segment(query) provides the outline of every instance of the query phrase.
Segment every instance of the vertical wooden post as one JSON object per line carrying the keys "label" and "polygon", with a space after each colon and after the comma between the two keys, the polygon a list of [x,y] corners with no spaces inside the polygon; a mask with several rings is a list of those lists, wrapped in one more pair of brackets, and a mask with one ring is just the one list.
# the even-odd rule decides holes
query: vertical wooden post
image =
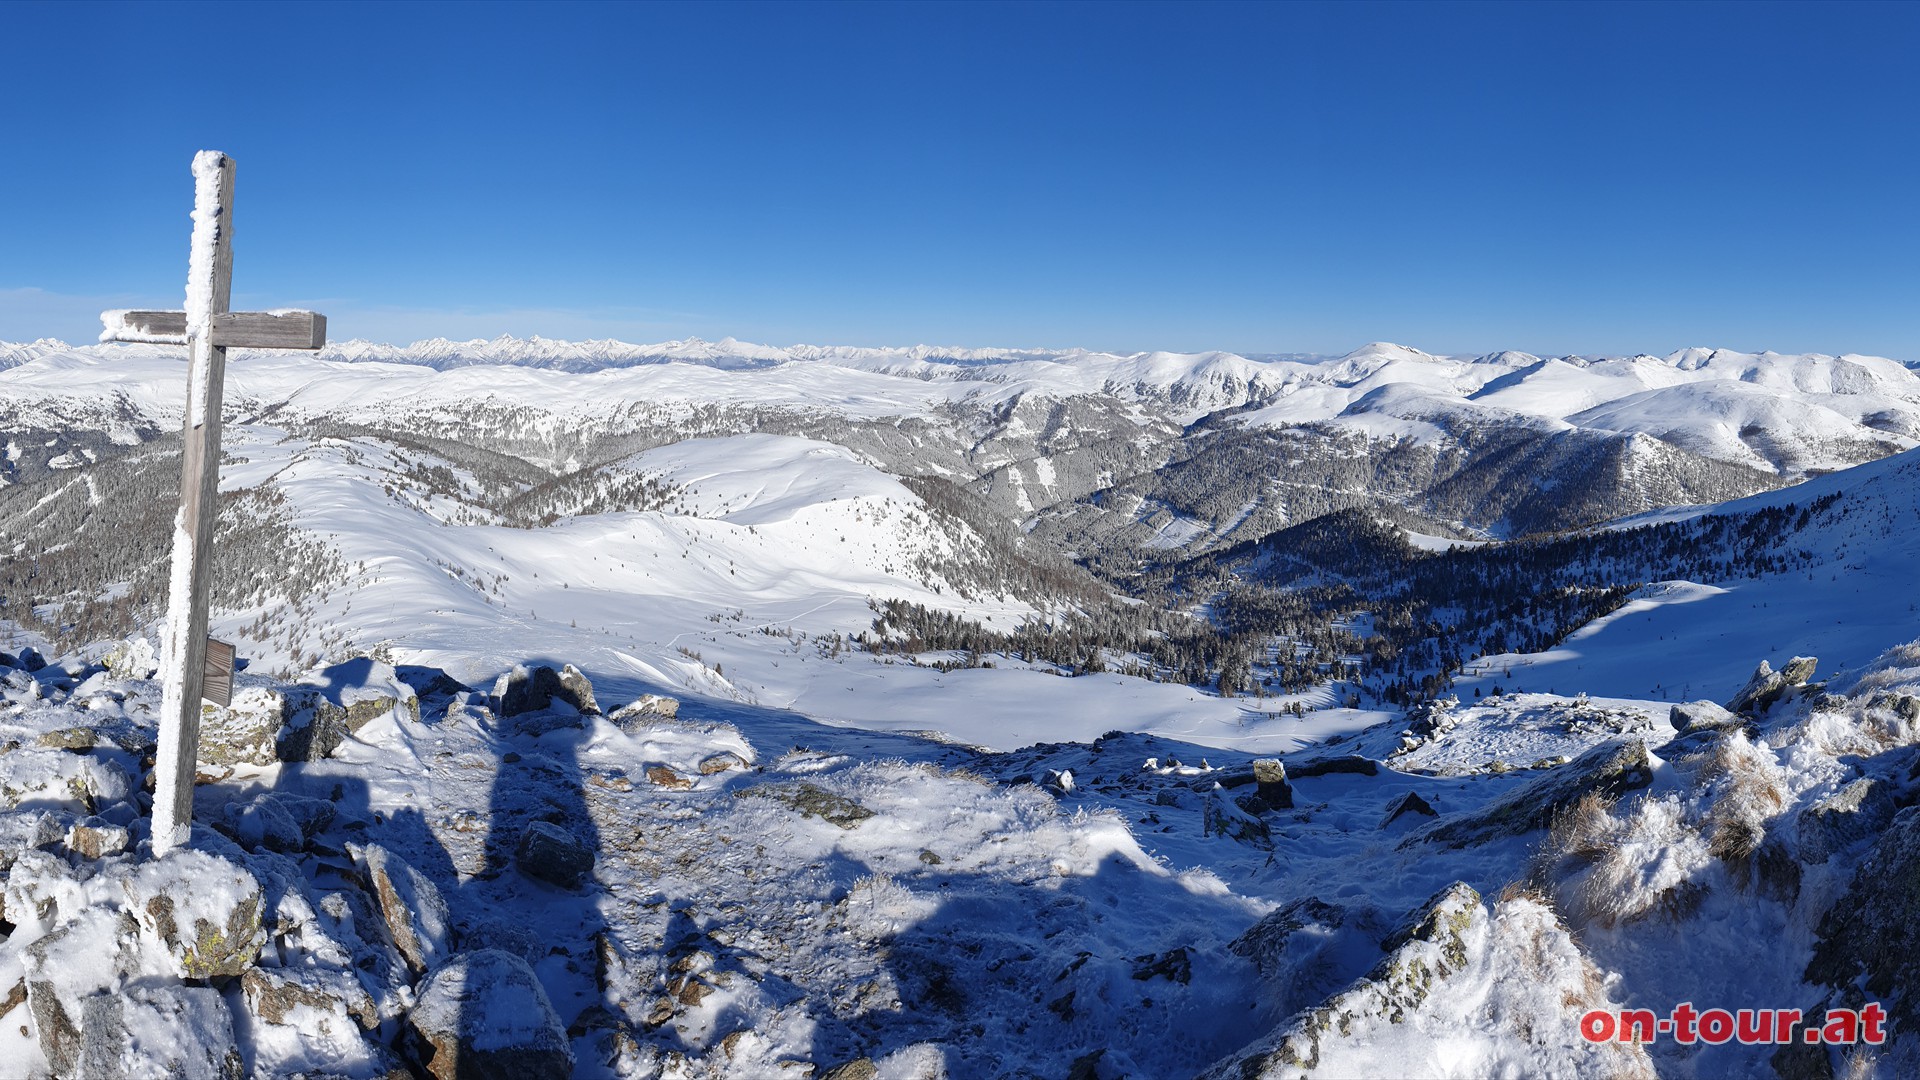
{"label": "vertical wooden post", "polygon": [[156,782],[151,843],[156,857],[185,844],[189,836],[199,734],[211,580],[212,543],[217,513],[222,399],[226,348],[214,345],[213,320],[230,309],[234,162],[217,151],[202,151],[193,162],[196,190],[193,233],[186,301],[186,332],[190,349],[189,388],[182,453],[181,500],[173,540],[164,658],[162,715],[155,770]]}

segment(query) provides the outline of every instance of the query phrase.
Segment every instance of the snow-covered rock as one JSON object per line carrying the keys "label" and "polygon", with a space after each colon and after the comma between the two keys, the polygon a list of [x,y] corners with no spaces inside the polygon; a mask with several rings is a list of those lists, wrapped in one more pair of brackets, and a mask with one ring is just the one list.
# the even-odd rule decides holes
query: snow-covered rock
{"label": "snow-covered rock", "polygon": [[1683,734],[1698,731],[1739,726],[1743,722],[1738,715],[1711,701],[1703,700],[1674,705],[1670,711],[1670,722],[1672,727]]}
{"label": "snow-covered rock", "polygon": [[128,905],[143,928],[164,944],[178,978],[202,979],[243,974],[255,961],[268,938],[262,921],[264,901],[259,882],[247,868],[199,850],[184,849],[140,866],[123,880]]}
{"label": "snow-covered rock", "polygon": [[1487,907],[1472,888],[1456,882],[1420,907],[1383,944],[1391,952],[1359,982],[1290,1020],[1252,1049],[1220,1062],[1205,1074],[1211,1080],[1291,1080],[1298,1077],[1474,1077],[1498,1075],[1599,1075],[1652,1078],[1652,1063],[1638,1044],[1586,1042],[1570,1035],[1570,1023],[1586,1009],[1609,1006],[1602,979],[1546,905],[1523,894]]}
{"label": "snow-covered rock", "polygon": [[421,986],[418,1004],[409,1012],[408,1021],[419,1063],[437,1080],[565,1080],[573,1074],[574,1060],[566,1033],[536,974],[518,955],[491,949],[454,955],[431,972]]}

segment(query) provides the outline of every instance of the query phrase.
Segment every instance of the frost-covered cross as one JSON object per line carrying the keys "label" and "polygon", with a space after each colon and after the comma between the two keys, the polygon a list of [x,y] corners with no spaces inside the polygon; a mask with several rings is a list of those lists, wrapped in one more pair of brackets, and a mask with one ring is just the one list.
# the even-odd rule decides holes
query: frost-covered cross
{"label": "frost-covered cross", "polygon": [[194,158],[195,205],[184,311],[104,311],[101,341],[184,345],[189,348],[188,397],[185,420],[179,509],[173,537],[167,619],[162,655],[164,685],[160,735],[156,755],[151,849],[156,856],[185,844],[189,836],[206,663],[212,544],[217,510],[222,395],[227,347],[319,350],[325,343],[325,316],[301,311],[229,312],[232,258],[234,162],[217,151],[202,151]]}

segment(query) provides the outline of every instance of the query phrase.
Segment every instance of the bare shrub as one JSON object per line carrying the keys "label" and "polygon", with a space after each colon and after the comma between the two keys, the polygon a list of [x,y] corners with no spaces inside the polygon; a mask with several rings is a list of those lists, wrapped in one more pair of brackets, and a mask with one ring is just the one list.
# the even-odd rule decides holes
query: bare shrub
{"label": "bare shrub", "polygon": [[1790,801],[1785,773],[1769,749],[1751,742],[1743,733],[1733,732],[1720,739],[1700,769],[1696,780],[1711,795],[1711,802],[1701,821],[1712,855],[1743,868],[1766,839],[1766,822],[1783,811]]}
{"label": "bare shrub", "polygon": [[1920,640],[1893,646],[1881,654],[1863,669],[1859,676],[1843,684],[1837,683],[1828,688],[1834,692],[1860,697],[1882,690],[1902,690],[1909,693],[1920,691]]}
{"label": "bare shrub", "polygon": [[1705,888],[1692,878],[1709,859],[1707,845],[1677,797],[1643,798],[1632,803],[1623,814],[1616,815],[1605,800],[1590,794],[1558,815],[1534,867],[1534,885],[1548,894],[1571,927],[1612,926],[1619,922],[1658,914],[1673,918],[1682,917],[1696,907]]}

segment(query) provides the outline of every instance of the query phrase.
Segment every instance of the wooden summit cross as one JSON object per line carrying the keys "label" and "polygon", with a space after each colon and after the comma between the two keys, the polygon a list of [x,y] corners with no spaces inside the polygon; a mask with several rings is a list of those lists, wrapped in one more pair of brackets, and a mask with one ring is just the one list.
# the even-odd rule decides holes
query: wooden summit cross
{"label": "wooden summit cross", "polygon": [[194,158],[195,199],[185,311],[104,311],[101,341],[187,345],[190,350],[179,509],[173,537],[167,621],[162,647],[164,693],[156,762],[151,845],[155,857],[186,844],[189,836],[203,692],[207,685],[209,595],[212,546],[217,507],[222,395],[227,347],[317,349],[325,344],[325,317],[308,311],[230,312],[234,162],[227,154],[203,150]]}

